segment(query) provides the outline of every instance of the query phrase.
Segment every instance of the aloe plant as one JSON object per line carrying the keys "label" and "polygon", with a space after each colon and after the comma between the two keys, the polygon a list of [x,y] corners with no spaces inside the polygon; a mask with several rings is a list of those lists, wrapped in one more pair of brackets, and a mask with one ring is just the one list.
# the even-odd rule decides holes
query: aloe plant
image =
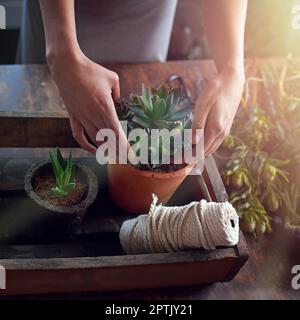
{"label": "aloe plant", "polygon": [[72,179],[73,163],[73,159],[70,151],[67,161],[64,160],[60,151],[57,147],[55,150],[49,150],[49,155],[56,180],[55,186],[51,189],[53,193],[59,196],[68,196],[69,192],[76,187],[76,182]]}

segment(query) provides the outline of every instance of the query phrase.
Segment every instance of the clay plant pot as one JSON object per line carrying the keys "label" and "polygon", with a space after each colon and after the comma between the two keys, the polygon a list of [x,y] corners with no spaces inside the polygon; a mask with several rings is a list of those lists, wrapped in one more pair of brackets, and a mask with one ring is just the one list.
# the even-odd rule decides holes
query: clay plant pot
{"label": "clay plant pot", "polygon": [[178,187],[194,167],[195,163],[192,163],[179,170],[165,173],[148,171],[141,170],[129,164],[107,164],[109,189],[112,200],[121,208],[128,212],[139,214],[143,214],[148,213],[152,200],[152,193],[155,193],[158,197],[160,203],[166,204]]}
{"label": "clay plant pot", "polygon": [[[76,181],[80,181],[82,186],[84,184],[84,192],[82,192],[82,199],[78,203],[68,206],[57,205],[42,197],[35,191],[36,189],[37,179],[42,176],[52,176],[54,180],[54,176],[51,164],[48,160],[45,160],[35,164],[28,169],[25,176],[25,190],[32,203],[32,211],[38,216],[37,219],[41,221],[48,227],[53,226],[56,228],[67,227],[81,222],[85,213],[88,208],[94,201],[97,195],[99,186],[97,177],[96,176],[91,169],[77,161],[74,161],[73,174]],[[49,192],[51,192],[50,188]]]}

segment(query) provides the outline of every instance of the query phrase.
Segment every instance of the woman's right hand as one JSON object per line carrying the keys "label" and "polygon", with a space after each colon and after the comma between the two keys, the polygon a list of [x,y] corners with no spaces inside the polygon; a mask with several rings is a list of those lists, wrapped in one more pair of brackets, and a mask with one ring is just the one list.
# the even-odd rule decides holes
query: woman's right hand
{"label": "woman's right hand", "polygon": [[80,146],[90,152],[95,153],[96,147],[89,143],[85,135],[86,133],[96,146],[96,136],[98,131],[102,128],[108,128],[113,130],[117,138],[117,142],[121,138],[124,142],[126,138],[123,132],[115,110],[114,100],[119,99],[120,94],[119,79],[117,73],[109,70],[95,63],[89,59],[82,53],[73,56],[72,54],[64,55],[50,59],[48,57],[48,63],[53,77],[69,114],[73,136]]}

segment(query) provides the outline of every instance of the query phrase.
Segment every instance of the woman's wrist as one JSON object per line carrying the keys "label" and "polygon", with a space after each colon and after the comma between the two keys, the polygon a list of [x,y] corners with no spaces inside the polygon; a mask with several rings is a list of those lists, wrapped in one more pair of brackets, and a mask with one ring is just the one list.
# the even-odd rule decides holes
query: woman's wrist
{"label": "woman's wrist", "polygon": [[243,61],[239,60],[240,61],[230,62],[226,63],[221,69],[220,67],[219,73],[225,74],[230,77],[235,79],[243,84],[244,84],[245,80],[245,76],[244,65]]}
{"label": "woman's wrist", "polygon": [[85,57],[84,53],[81,50],[78,44],[67,44],[69,45],[47,48],[46,57],[48,65],[51,70],[58,64],[62,65],[63,64],[73,64],[80,63]]}

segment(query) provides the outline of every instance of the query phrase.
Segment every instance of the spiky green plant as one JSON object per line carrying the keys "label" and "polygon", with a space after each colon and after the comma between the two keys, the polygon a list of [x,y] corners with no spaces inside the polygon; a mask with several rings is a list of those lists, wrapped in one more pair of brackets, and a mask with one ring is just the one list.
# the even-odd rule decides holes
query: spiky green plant
{"label": "spiky green plant", "polygon": [[56,181],[55,187],[51,189],[54,194],[60,196],[68,196],[69,192],[76,187],[76,182],[72,179],[73,167],[73,159],[70,151],[67,161],[64,160],[60,151],[58,147],[54,150],[49,150],[49,155],[51,162]]}
{"label": "spiky green plant", "polygon": [[[179,88],[171,89],[165,85],[160,86],[157,90],[143,85],[142,88],[142,96],[132,95],[128,103],[123,102],[121,107],[117,108],[118,114],[120,120],[126,120],[129,131],[136,128],[140,128],[143,129],[148,138],[149,144],[152,147],[149,147],[149,163],[148,168],[152,169],[160,167],[160,164],[156,165],[152,164],[150,159],[150,155],[159,155],[159,159],[162,160],[163,156],[169,154],[172,156],[177,152],[179,145],[175,146],[174,141],[163,141],[163,137],[158,137],[156,141],[152,141],[153,137],[151,137],[151,129],[166,129],[170,131],[174,129],[176,130],[176,134],[183,135],[183,131],[191,126],[192,113],[191,105],[188,106],[181,101],[181,89]],[[138,154],[140,149],[140,145],[139,141],[135,141],[132,145],[134,151]]]}
{"label": "spiky green plant", "polygon": [[143,85],[142,90],[142,96],[131,95],[131,99],[132,105],[130,109],[134,114],[132,121],[144,128],[155,128],[160,129],[167,128],[165,129],[181,128],[185,127],[191,116],[191,107],[180,107],[181,97],[179,88],[171,89],[164,85],[160,86],[157,90]]}

